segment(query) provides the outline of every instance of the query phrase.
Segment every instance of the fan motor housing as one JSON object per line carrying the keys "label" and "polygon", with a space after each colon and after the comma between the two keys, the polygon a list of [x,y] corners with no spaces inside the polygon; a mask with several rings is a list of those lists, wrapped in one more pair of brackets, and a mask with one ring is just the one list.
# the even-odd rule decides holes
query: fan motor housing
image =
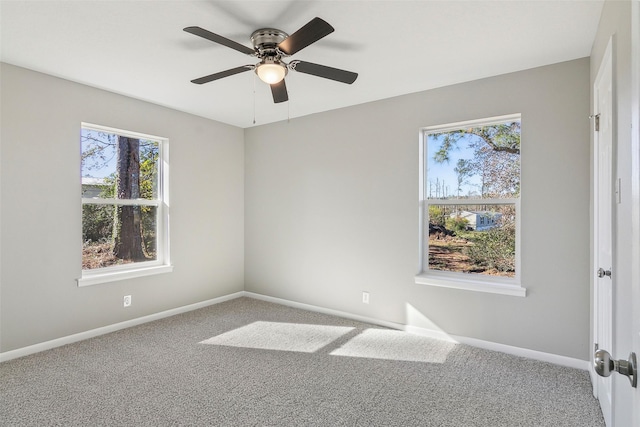
{"label": "fan motor housing", "polygon": [[286,39],[289,35],[281,30],[270,28],[262,28],[264,29],[259,29],[253,32],[250,38],[254,48],[258,50],[261,56],[276,56],[283,54],[277,50],[277,45]]}

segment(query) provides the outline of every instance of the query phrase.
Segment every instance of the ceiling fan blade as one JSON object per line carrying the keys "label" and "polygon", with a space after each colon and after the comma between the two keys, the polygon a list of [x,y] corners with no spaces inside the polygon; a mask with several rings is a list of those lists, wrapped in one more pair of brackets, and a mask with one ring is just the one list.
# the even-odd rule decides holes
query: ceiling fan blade
{"label": "ceiling fan blade", "polygon": [[316,76],[348,84],[352,84],[357,79],[358,75],[357,73],[326,66],[303,61],[292,61],[290,64],[290,68],[299,72]]}
{"label": "ceiling fan blade", "polygon": [[248,47],[219,35],[211,32],[200,27],[194,26],[184,28],[184,31],[198,36],[217,43],[233,49],[245,54],[250,55],[254,55],[255,53],[254,49]]}
{"label": "ceiling fan blade", "polygon": [[246,65],[216,73],[196,79],[190,81],[193,83],[198,84],[202,84],[240,73],[251,70],[256,67],[253,65]]}
{"label": "ceiling fan blade", "polygon": [[286,87],[285,80],[283,79],[278,83],[270,85],[273,97],[274,103],[279,103],[288,101],[288,93]]}
{"label": "ceiling fan blade", "polygon": [[292,55],[313,43],[333,32],[334,28],[325,21],[320,18],[316,17],[302,27],[283,41],[278,44],[278,48],[287,55]]}

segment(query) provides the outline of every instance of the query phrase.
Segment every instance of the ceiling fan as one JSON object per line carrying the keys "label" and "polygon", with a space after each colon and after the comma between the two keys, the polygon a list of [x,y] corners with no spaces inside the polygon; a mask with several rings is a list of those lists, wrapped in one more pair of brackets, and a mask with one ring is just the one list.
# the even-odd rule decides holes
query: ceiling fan
{"label": "ceiling fan", "polygon": [[270,85],[275,104],[288,101],[288,95],[284,78],[290,70],[312,75],[348,84],[353,83],[359,77],[357,73],[299,60],[294,60],[287,63],[282,59],[292,55],[333,32],[335,28],[317,16],[291,35],[275,28],[264,28],[254,31],[250,38],[253,44],[251,48],[197,26],[185,27],[185,31],[251,56],[256,57],[261,61],[254,65],[245,65],[191,80],[194,84],[202,84],[254,69],[260,79]]}

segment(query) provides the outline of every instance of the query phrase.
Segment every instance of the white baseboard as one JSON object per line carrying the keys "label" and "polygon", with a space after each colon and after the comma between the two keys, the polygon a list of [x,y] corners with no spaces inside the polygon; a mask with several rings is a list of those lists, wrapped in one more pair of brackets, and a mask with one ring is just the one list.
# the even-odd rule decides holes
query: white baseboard
{"label": "white baseboard", "polygon": [[264,301],[271,302],[287,306],[345,318],[408,332],[437,339],[449,341],[500,352],[513,355],[583,370],[590,370],[590,362],[558,355],[460,336],[450,335],[443,332],[362,316],[350,313],[259,294],[245,291],[235,293],[201,302],[106,326],[33,345],[6,352],[0,354],[0,362],[6,361],[58,347],[141,324],[202,308],[244,296]]}
{"label": "white baseboard", "polygon": [[507,345],[465,337],[447,334],[444,332],[431,330],[423,328],[391,322],[326,308],[263,295],[245,291],[244,295],[248,297],[292,307],[346,318],[358,321],[405,331],[411,333],[445,341],[458,343],[526,358],[552,363],[558,365],[584,370],[590,370],[590,362],[584,360]]}
{"label": "white baseboard", "polygon": [[455,337],[461,343],[476,347],[482,348],[531,359],[550,363],[558,365],[587,371],[590,370],[590,362],[585,360],[578,359],[560,355],[533,350],[496,343],[465,337]]}
{"label": "white baseboard", "polygon": [[0,353],[0,362],[6,361],[36,353],[80,341],[153,321],[183,313],[223,302],[244,296],[244,292],[240,291],[232,294],[176,308],[114,324],[71,335],[48,341],[6,352]]}
{"label": "white baseboard", "polygon": [[487,341],[466,337],[446,334],[442,332],[425,329],[412,326],[408,326],[404,329],[409,332],[430,337],[468,345],[471,346],[531,359],[582,370],[590,370],[590,363],[587,361],[568,357],[549,353]]}
{"label": "white baseboard", "polygon": [[335,316],[377,325],[402,330],[404,325],[398,323],[385,321],[373,318],[357,315],[350,313],[307,304],[264,295],[245,291],[244,295],[251,298],[283,305],[291,307]]}

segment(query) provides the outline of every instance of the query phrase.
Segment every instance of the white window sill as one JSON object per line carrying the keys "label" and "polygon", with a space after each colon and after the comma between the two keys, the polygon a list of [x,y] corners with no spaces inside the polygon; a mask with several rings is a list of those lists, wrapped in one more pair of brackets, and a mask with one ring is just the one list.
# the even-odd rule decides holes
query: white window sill
{"label": "white window sill", "polygon": [[457,289],[480,292],[493,293],[513,296],[526,297],[526,288],[516,283],[511,283],[489,282],[485,281],[454,277],[443,277],[433,274],[421,274],[414,277],[416,284],[433,286]]}
{"label": "white window sill", "polygon": [[83,276],[77,280],[79,287],[88,286],[111,282],[129,279],[139,277],[149,276],[158,274],[169,273],[173,271],[173,265],[159,265],[161,266],[146,267],[133,269],[104,272],[83,272]]}

